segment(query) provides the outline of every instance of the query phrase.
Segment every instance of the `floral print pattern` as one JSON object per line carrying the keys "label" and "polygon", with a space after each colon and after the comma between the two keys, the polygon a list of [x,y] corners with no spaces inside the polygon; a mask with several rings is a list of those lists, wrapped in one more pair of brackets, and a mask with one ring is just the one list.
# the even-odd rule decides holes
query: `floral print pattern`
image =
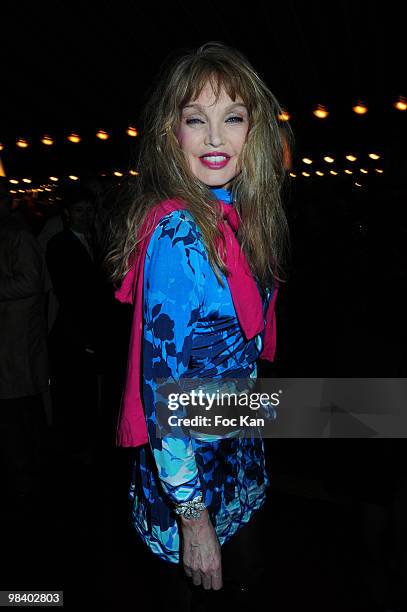
{"label": "floral print pattern", "polygon": [[[143,296],[143,321],[142,395],[150,444],[139,448],[133,467],[129,495],[132,502],[132,524],[149,548],[167,562],[178,563],[180,541],[174,506],[189,501],[201,494],[222,545],[244,524],[248,522],[253,512],[264,503],[266,490],[270,483],[265,467],[263,440],[237,437],[212,439],[203,437],[175,436],[161,430],[162,438],[156,435],[158,409],[169,391],[168,385],[187,378],[256,378],[256,361],[261,351],[263,332],[247,342],[238,323],[226,277],[222,289],[210,265],[200,231],[189,210],[177,210],[163,217],[151,236],[145,260]],[[216,196],[231,205],[230,193],[222,189],[213,189]],[[263,299],[264,315],[271,296],[268,291]]]}

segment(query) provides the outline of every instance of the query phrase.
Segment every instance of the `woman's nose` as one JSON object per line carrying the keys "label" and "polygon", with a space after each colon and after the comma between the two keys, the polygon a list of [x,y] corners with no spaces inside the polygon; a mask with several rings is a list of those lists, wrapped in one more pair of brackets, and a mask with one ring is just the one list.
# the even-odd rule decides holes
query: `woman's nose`
{"label": "woman's nose", "polygon": [[209,125],[208,130],[207,136],[205,145],[206,144],[212,146],[217,147],[223,144],[223,138],[222,131],[220,127],[215,125]]}

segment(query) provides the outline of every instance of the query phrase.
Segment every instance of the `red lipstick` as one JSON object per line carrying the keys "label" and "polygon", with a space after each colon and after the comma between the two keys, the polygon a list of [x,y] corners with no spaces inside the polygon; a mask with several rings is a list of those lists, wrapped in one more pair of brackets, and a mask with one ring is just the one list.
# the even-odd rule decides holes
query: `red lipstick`
{"label": "red lipstick", "polygon": [[225,167],[230,160],[230,156],[225,153],[216,151],[214,152],[208,153],[200,157],[200,161],[207,167],[211,169],[220,169]]}

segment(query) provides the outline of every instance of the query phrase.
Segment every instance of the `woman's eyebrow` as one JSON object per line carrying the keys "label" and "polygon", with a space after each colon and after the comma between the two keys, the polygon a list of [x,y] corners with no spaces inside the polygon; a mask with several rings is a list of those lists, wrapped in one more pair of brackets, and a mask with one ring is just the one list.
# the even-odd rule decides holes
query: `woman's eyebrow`
{"label": "woman's eyebrow", "polygon": [[[183,110],[190,108],[196,108],[200,110],[203,110],[208,107],[201,106],[200,104],[190,104],[183,107]],[[245,107],[244,103],[235,103],[233,104],[228,106],[225,110],[227,111],[237,107],[241,107],[245,109],[246,109],[246,105]]]}

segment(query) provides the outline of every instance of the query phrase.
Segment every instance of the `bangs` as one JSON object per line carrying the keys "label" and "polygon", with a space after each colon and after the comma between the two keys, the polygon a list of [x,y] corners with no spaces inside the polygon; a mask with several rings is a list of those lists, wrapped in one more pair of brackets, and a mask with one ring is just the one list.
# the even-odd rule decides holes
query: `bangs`
{"label": "bangs", "polygon": [[233,69],[227,70],[224,66],[220,67],[215,67],[212,65],[201,65],[191,67],[191,70],[187,76],[183,92],[178,102],[178,109],[181,110],[185,105],[199,97],[206,84],[209,82],[217,102],[221,93],[223,88],[234,103],[239,95],[250,112],[250,97],[246,88],[244,87],[241,76],[236,73]]}

